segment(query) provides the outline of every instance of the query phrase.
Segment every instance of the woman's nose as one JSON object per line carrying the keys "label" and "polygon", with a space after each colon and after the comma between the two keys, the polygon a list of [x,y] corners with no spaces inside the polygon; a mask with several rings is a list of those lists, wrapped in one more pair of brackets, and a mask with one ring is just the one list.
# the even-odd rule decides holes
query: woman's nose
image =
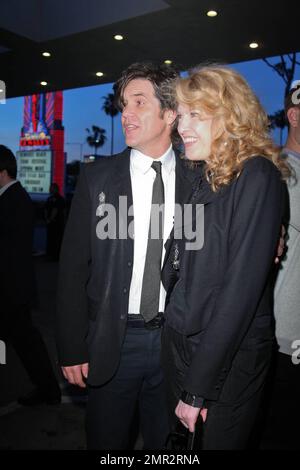
{"label": "woman's nose", "polygon": [[182,117],[179,121],[178,126],[178,130],[180,133],[188,129],[189,127],[189,120],[187,116],[186,117]]}

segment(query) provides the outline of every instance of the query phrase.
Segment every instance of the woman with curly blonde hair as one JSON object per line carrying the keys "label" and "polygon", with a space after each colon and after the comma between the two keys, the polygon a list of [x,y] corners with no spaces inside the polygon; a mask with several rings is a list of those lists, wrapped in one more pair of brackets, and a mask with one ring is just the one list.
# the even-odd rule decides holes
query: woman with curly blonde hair
{"label": "woman with curly blonde hair", "polygon": [[[175,89],[178,106],[178,132],[183,142],[185,156],[194,168],[194,188],[190,203],[204,206],[204,242],[201,249],[188,250],[185,236],[178,238],[175,230],[166,247],[167,256],[163,271],[163,281],[168,292],[163,339],[163,364],[168,385],[169,405],[171,418],[177,416],[181,423],[193,433],[200,414],[204,420],[202,449],[240,449],[246,447],[257,416],[270,363],[274,342],[271,277],[281,225],[284,187],[283,179],[288,176],[289,170],[270,137],[267,116],[254,93],[244,79],[230,68],[212,65],[192,71],[189,76],[178,80]],[[190,223],[198,228],[195,218]]]}

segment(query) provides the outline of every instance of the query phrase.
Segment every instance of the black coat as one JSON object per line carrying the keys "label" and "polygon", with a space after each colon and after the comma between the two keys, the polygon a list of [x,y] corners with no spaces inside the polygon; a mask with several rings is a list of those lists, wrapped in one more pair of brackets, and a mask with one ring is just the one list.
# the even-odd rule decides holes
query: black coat
{"label": "black coat", "polygon": [[[89,375],[88,380],[91,385],[101,385],[110,379],[118,366],[121,348],[124,338],[128,309],[129,293],[133,264],[133,252],[134,244],[132,238],[100,240],[96,234],[96,227],[101,218],[96,213],[102,192],[105,196],[105,204],[112,204],[118,211],[120,195],[127,196],[128,207],[132,205],[132,192],[130,174],[130,150],[112,157],[102,159],[82,167],[65,232],[61,253],[58,293],[57,324],[57,340],[60,364],[67,366],[89,362]],[[195,175],[184,167],[181,161],[177,158],[176,169],[176,202],[186,202],[193,191],[192,183]],[[133,216],[128,216],[128,224],[133,223]],[[118,223],[115,231],[118,236]]]}
{"label": "black coat", "polygon": [[[272,291],[269,281],[275,257],[282,217],[283,191],[284,187],[279,171],[271,162],[262,157],[256,157],[247,161],[239,178],[217,193],[213,192],[205,178],[199,178],[199,186],[193,197],[193,204],[204,204],[204,243],[203,248],[192,252],[185,249],[185,238],[181,241],[172,239],[167,243],[166,261],[163,271],[163,281],[168,292],[168,303],[165,314],[169,325],[187,337],[190,345],[191,359],[188,371],[184,379],[183,388],[191,393],[200,395],[208,400],[218,400],[226,381],[228,390],[234,388],[235,374],[231,375],[228,383],[229,372],[235,367],[242,367],[245,372],[244,377],[251,381],[251,374],[254,369],[258,371],[260,366],[266,359],[263,344],[272,341],[274,330],[272,306]],[[175,255],[179,260],[179,269],[176,274],[173,267]]]}
{"label": "black coat", "polygon": [[5,304],[16,305],[27,304],[31,302],[35,291],[34,276],[34,270],[32,254],[34,215],[33,203],[26,191],[18,181],[7,189],[0,198],[0,301],[1,305]]}

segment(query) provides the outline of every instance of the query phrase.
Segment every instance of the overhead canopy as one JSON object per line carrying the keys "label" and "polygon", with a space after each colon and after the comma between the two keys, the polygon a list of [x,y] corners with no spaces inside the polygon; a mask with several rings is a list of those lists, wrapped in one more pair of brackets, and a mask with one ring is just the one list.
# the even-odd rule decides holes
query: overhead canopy
{"label": "overhead canopy", "polygon": [[[143,60],[163,61],[169,58],[183,70],[207,60],[231,63],[276,55],[300,50],[299,20],[295,0],[274,1],[270,0],[74,0],[5,0],[0,7],[0,80],[5,81],[7,97],[21,96],[43,91],[59,90],[116,81],[121,71],[131,63]],[[205,14],[212,9],[218,12],[217,17],[211,18]],[[259,47],[255,49],[248,48],[251,42],[257,42]],[[124,39],[120,41],[113,39],[116,34],[124,35]],[[44,51],[50,52],[52,57],[41,56]],[[46,88],[40,85],[41,80],[47,82]],[[103,77],[97,77],[95,72],[103,72]]]}

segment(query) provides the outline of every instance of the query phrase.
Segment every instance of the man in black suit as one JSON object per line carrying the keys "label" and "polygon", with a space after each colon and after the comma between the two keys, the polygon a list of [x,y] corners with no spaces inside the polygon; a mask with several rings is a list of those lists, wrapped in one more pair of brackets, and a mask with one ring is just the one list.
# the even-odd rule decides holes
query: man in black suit
{"label": "man in black suit", "polygon": [[33,228],[34,214],[32,202],[26,191],[16,179],[17,171],[16,159],[13,154],[7,147],[0,145],[0,293],[0,339],[11,342],[29,376],[36,388],[32,393],[19,399],[19,403],[25,405],[33,405],[41,403],[56,404],[60,402],[61,393],[50,362],[47,351],[40,334],[31,322],[30,306],[34,295],[34,271],[32,255]]}
{"label": "man in black suit", "polygon": [[[88,449],[123,449],[127,447],[135,409],[139,407],[141,427],[145,448],[155,449],[163,446],[169,430],[165,399],[165,393],[160,361],[161,328],[166,294],[160,279],[160,271],[164,255],[163,243],[172,230],[175,202],[185,203],[192,191],[192,176],[175,154],[171,141],[172,127],[176,116],[174,100],[166,91],[177,74],[172,68],[150,64],[134,64],[124,71],[116,87],[117,95],[122,112],[122,123],[128,149],[120,154],[83,167],[74,197],[61,252],[58,300],[58,348],[64,375],[69,382],[84,387],[88,382],[87,441]],[[149,237],[149,222],[154,204],[165,203],[163,236]],[[106,210],[117,211],[115,225],[106,227],[111,233],[105,239]],[[134,238],[127,233],[134,231]]]}

